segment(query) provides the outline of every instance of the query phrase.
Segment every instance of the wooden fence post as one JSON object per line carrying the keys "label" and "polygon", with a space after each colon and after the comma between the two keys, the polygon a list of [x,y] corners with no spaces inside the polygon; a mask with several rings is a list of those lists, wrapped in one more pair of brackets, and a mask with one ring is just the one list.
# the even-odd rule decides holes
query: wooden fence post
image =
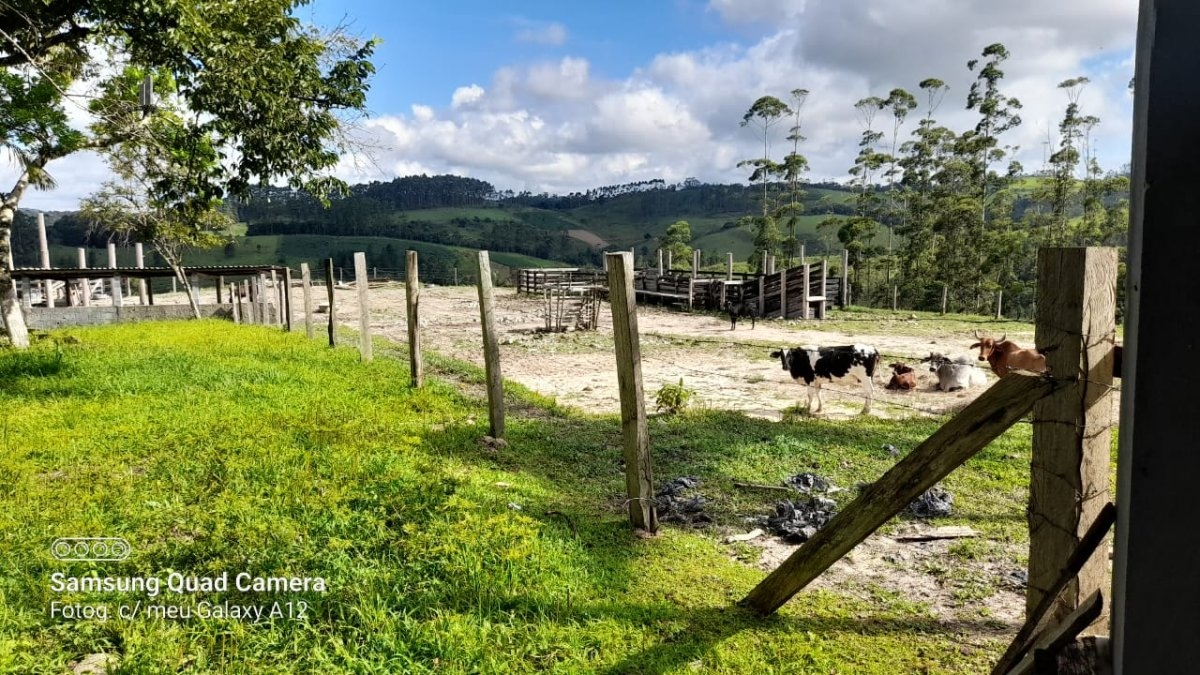
{"label": "wooden fence post", "polygon": [[828,260],[822,257],[820,265],[820,297],[823,299],[819,301],[817,312],[817,319],[825,320],[828,306]]}
{"label": "wooden fence post", "polygon": [[800,265],[807,265],[806,254],[806,245],[801,243],[800,248]]}
{"label": "wooden fence post", "polygon": [[328,316],[327,329],[329,346],[332,348],[336,346],[336,316],[335,297],[334,274],[334,262],[332,258],[325,259],[325,278],[327,294],[328,310]]}
{"label": "wooden fence post", "polygon": [[698,249],[693,249],[692,269],[691,276],[693,279],[697,277],[699,272],[700,266],[701,251]]}
{"label": "wooden fence post", "polygon": [[225,279],[223,275],[219,275],[217,279],[216,290],[216,304],[222,304],[223,296],[223,291],[225,286],[224,279]]}
{"label": "wooden fence post", "polygon": [[898,310],[898,285],[893,285],[892,309],[894,312]]}
{"label": "wooden fence post", "polygon": [[664,272],[664,253],[661,247],[658,251],[658,270],[659,276],[662,276]]}
{"label": "wooden fence post", "polygon": [[421,387],[423,383],[423,367],[421,351],[420,314],[419,307],[421,291],[419,277],[419,259],[418,252],[410,249],[406,254],[406,299],[411,381],[413,387]]}
{"label": "wooden fence post", "polygon": [[254,279],[250,278],[242,280],[242,294],[246,299],[246,312],[242,315],[247,319],[246,323],[254,324],[258,322],[256,295]]}
{"label": "wooden fence post", "polygon": [[[801,262],[803,295],[802,296],[803,300],[801,317],[804,321],[809,319],[812,293],[811,292],[811,268],[809,264]],[[814,312],[814,318],[818,318],[819,312]]]}
{"label": "wooden fence post", "polygon": [[761,255],[761,261],[759,273],[760,275],[764,275],[768,274],[767,264],[768,262],[768,253],[764,250]]}
{"label": "wooden fence post", "polygon": [[850,301],[849,282],[848,270],[849,268],[849,251],[844,249],[842,259],[841,282],[840,294],[842,307],[847,307]]}
{"label": "wooden fence post", "polygon": [[[83,307],[91,307],[91,294],[90,279],[86,278],[80,278],[82,301]],[[78,258],[78,265],[80,269],[87,269],[87,257],[85,248],[77,248]]]}
{"label": "wooden fence post", "polygon": [[[673,262],[673,253],[669,249],[666,253],[667,257],[667,264],[666,262],[668,272],[672,270]],[[607,256],[604,260],[604,269],[607,274],[608,271],[608,261]]]}
{"label": "wooden fence post", "polygon": [[500,361],[499,347],[494,318],[493,288],[489,255],[487,251],[478,251],[478,290],[484,348],[485,370],[487,382],[490,434],[494,438],[503,438],[505,434],[505,412],[503,382]]}
{"label": "wooden fence post", "polygon": [[307,262],[305,262],[300,265],[302,281],[302,292],[305,320],[305,328],[308,339],[314,339],[313,309],[311,279],[311,271]]}
{"label": "wooden fence post", "polygon": [[613,318],[615,346],[621,407],[622,428],[629,515],[634,528],[653,533],[657,531],[657,515],[654,501],[652,468],[649,451],[649,440],[644,402],[635,294],[633,286],[633,271],[632,260],[623,254],[609,254],[609,292]]}
{"label": "wooden fence post", "polygon": [[[1030,543],[1027,609],[1032,610],[1052,584],[1102,507],[1108,502],[1113,401],[1112,396],[1117,256],[1115,248],[1041,248],[1038,257],[1038,299],[1035,344],[1046,351],[1046,363],[1053,378],[1068,382],[1069,386],[1034,406],[1029,519]],[[1094,556],[1067,588],[1049,614],[1052,624],[1069,614],[1094,591],[1108,588],[1108,556]]]}
{"label": "wooden fence post", "polygon": [[283,278],[283,296],[285,312],[285,329],[290,333],[293,329],[293,313],[291,293],[292,277],[290,266],[284,269]]}
{"label": "wooden fence post", "polygon": [[941,314],[944,315],[947,313],[948,297],[948,285],[943,283],[943,289],[941,305]]}
{"label": "wooden fence post", "polygon": [[780,317],[783,321],[788,318],[787,311],[787,271],[786,267],[779,272],[780,284],[780,293],[781,313]]}
{"label": "wooden fence post", "polygon": [[234,323],[238,324],[242,323],[241,310],[241,302],[236,289],[236,283],[230,283],[227,288],[231,305],[231,312]]}
{"label": "wooden fence post", "polygon": [[726,264],[727,268],[726,281],[733,281],[733,269],[734,265],[733,254],[732,252],[727,252],[727,256]]}
{"label": "wooden fence post", "polygon": [[358,291],[360,322],[359,320],[360,343],[360,355],[363,361],[372,361],[373,353],[371,341],[369,306],[369,283],[365,252],[355,252],[354,257],[355,283]]}
{"label": "wooden fence post", "polygon": [[1032,408],[1035,402],[1062,387],[1062,383],[1031,375],[1013,374],[988,389],[885,473],[880,479],[862,489],[854,500],[751,591],[742,602],[760,614],[769,615],[920,495],[991,442]]}
{"label": "wooden fence post", "polygon": [[999,290],[997,295],[996,314],[996,319],[998,320],[1002,319],[1003,295],[1003,289]]}

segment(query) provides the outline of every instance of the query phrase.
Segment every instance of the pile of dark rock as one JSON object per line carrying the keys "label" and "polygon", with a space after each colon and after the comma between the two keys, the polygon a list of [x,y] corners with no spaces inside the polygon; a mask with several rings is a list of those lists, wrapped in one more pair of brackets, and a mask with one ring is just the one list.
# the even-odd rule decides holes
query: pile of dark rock
{"label": "pile of dark rock", "polygon": [[949,516],[952,512],[953,502],[953,495],[940,486],[933,486],[924,492],[908,506],[907,510],[910,515],[924,519]]}
{"label": "pile of dark rock", "polygon": [[707,502],[702,495],[689,495],[684,494],[699,488],[700,482],[696,476],[677,478],[665,485],[656,492],[655,503],[659,522],[671,522],[692,525],[700,525],[712,522],[712,518],[704,512]]}
{"label": "pile of dark rock", "polygon": [[804,543],[831,520],[837,511],[837,504],[833,500],[817,494],[830,494],[841,490],[819,475],[809,473],[801,473],[787,478],[784,482],[805,496],[777,502],[774,515],[760,516],[756,523],[761,527],[791,543]]}

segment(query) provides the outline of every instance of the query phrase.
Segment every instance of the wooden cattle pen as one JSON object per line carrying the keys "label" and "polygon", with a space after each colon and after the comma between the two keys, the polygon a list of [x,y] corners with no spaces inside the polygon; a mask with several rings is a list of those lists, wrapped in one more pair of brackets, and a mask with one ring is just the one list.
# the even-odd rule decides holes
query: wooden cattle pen
{"label": "wooden cattle pen", "polygon": [[[671,305],[691,310],[721,311],[727,302],[747,305],[759,318],[824,319],[830,303],[839,297],[841,279],[829,276],[828,262],[822,260],[764,274],[652,268],[635,270],[632,281],[634,293],[640,301]],[[517,292],[542,295],[552,307],[558,297],[577,296],[582,304],[595,294],[608,296],[607,277],[605,272],[576,268],[518,269]]]}

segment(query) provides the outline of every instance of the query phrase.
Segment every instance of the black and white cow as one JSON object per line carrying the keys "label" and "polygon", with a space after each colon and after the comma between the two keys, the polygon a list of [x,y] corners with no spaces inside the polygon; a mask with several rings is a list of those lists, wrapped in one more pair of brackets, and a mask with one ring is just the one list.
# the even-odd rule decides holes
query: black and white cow
{"label": "black and white cow", "polygon": [[[808,408],[810,412],[818,412],[822,409],[821,387],[824,382],[855,380],[863,385],[866,399],[862,413],[869,413],[873,397],[873,381],[875,372],[880,360],[880,355],[874,347],[862,345],[823,347],[808,346],[771,352],[771,356],[781,360],[783,370],[788,371],[797,383],[803,382],[806,386],[808,397]],[[812,409],[813,388],[816,389],[817,407]]]}

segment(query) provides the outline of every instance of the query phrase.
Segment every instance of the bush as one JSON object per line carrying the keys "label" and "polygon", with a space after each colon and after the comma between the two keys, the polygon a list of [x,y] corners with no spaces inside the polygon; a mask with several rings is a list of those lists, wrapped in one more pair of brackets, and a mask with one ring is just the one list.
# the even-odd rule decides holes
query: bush
{"label": "bush", "polygon": [[688,407],[695,395],[695,391],[686,387],[682,378],[677,385],[669,383],[662,385],[656,395],[656,409],[667,414],[674,414],[680,412]]}

